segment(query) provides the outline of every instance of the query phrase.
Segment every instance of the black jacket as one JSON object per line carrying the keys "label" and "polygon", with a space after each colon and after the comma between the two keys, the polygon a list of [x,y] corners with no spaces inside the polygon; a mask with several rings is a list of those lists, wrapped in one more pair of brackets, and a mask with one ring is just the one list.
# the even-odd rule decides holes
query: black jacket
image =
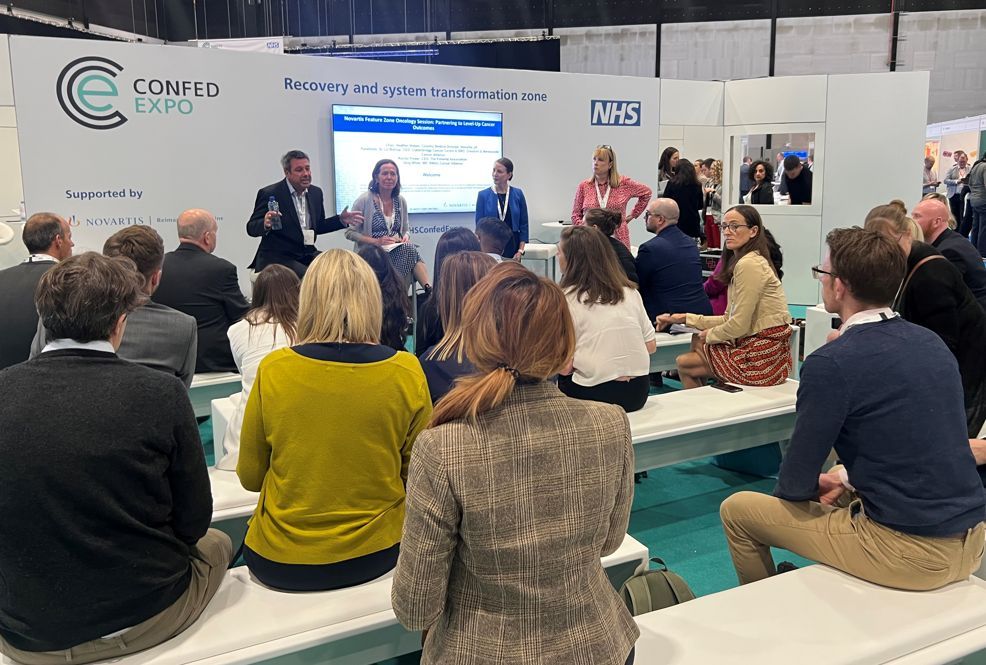
{"label": "black jacket", "polygon": [[964,281],[979,304],[986,310],[986,269],[977,249],[969,240],[951,229],[945,229],[931,245],[936,248],[955,266],[962,276]]}
{"label": "black jacket", "polygon": [[166,253],[160,285],[152,297],[154,301],[190,315],[197,320],[198,340],[195,372],[213,372],[236,371],[227,335],[228,328],[242,317],[249,307],[239,287],[235,265],[226,260],[208,253],[194,244],[182,243],[176,250]]}
{"label": "black jacket", "polygon": [[[906,288],[900,296],[898,310],[903,318],[936,333],[956,357],[966,396],[973,394],[986,379],[986,314],[973,297],[958,271],[949,261],[938,259],[926,262],[915,271]],[[938,250],[924,243],[914,242],[907,263],[908,274],[924,258],[939,254]]]}
{"label": "black jacket", "polygon": [[29,261],[0,271],[0,310],[3,314],[3,322],[0,326],[0,369],[28,360],[32,342],[38,326],[38,315],[34,300],[35,289],[42,276],[57,263],[53,261]]}
{"label": "black jacket", "polygon": [[681,231],[692,238],[704,237],[702,220],[700,216],[705,204],[704,193],[702,187],[699,183],[695,183],[680,185],[673,180],[667,184],[662,197],[674,200],[678,204],[679,210],[679,219],[678,226]]}
{"label": "black jacket", "polygon": [[[287,181],[283,180],[258,190],[254,210],[247,224],[247,234],[252,237],[261,237],[261,241],[250,267],[258,272],[270,264],[282,263],[286,261],[299,261],[310,257],[313,251],[304,245],[303,234]],[[338,215],[325,219],[323,191],[315,186],[310,186],[307,191],[308,203],[308,218],[312,223],[316,236],[343,229],[345,225]],[[268,202],[272,195],[278,203],[282,219],[282,228],[278,230],[265,230],[263,221],[268,209]]]}
{"label": "black jacket", "polygon": [[773,205],[774,201],[773,186],[769,183],[765,183],[756,189],[752,190],[751,201],[751,205]]}
{"label": "black jacket", "polygon": [[608,239],[615,252],[621,266],[627,277],[636,284],[639,284],[635,261],[629,250],[621,242],[610,236]]}
{"label": "black jacket", "polygon": [[[184,385],[175,377],[119,359],[115,354],[90,350],[68,349],[50,352],[0,372],[0,417],[5,425],[0,431],[0,606],[0,635],[14,647],[29,651],[62,650],[141,623],[172,605],[189,588],[191,547],[207,532],[213,514],[210,484],[196,422]],[[52,405],[58,405],[58,418],[52,418]]]}

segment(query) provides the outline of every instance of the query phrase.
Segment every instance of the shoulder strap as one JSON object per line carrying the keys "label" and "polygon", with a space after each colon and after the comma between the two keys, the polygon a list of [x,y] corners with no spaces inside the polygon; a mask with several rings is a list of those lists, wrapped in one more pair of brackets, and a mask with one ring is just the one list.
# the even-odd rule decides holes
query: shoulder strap
{"label": "shoulder strap", "polygon": [[928,256],[918,262],[910,271],[903,282],[898,292],[898,296],[895,300],[895,310],[897,309],[911,279],[916,271],[923,265],[935,259],[944,259],[945,257],[939,253],[934,255]]}

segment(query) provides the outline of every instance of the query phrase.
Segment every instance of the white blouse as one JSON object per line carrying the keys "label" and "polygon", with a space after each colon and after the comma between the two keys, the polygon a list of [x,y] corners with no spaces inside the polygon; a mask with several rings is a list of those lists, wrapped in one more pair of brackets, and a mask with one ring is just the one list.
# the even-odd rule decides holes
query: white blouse
{"label": "white blouse", "polygon": [[237,405],[235,411],[228,424],[222,444],[222,456],[216,442],[216,468],[224,470],[235,471],[238,459],[240,436],[245,409],[260,362],[272,351],[289,345],[288,336],[280,324],[270,323],[251,325],[247,320],[240,320],[229,328],[227,332],[233,357],[241,376],[242,392],[231,397]]}
{"label": "white blouse", "polygon": [[646,347],[647,342],[656,340],[655,328],[647,315],[639,291],[626,286],[623,301],[615,305],[589,304],[577,301],[574,288],[566,294],[576,333],[573,382],[581,386],[590,387],[624,376],[637,377],[650,374],[650,357]]}

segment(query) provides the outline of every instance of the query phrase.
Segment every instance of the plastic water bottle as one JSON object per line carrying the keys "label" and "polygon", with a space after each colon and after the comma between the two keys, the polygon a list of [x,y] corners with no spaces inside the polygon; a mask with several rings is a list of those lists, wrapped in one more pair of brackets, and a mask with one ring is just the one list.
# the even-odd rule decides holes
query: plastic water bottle
{"label": "plastic water bottle", "polygon": [[268,211],[276,213],[271,222],[271,230],[281,230],[282,226],[281,215],[279,211],[279,204],[274,196],[270,196],[268,203]]}

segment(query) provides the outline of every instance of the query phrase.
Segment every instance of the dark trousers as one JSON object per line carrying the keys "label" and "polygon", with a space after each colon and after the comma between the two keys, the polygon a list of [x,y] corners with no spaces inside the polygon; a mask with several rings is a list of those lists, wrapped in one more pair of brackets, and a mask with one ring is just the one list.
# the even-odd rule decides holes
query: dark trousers
{"label": "dark trousers", "polygon": [[626,413],[637,411],[645,405],[649,392],[650,381],[649,376],[645,375],[626,381],[610,381],[590,387],[582,386],[575,383],[570,376],[558,376],[558,386],[562,393],[572,398],[618,405],[622,407]]}
{"label": "dark trousers", "polygon": [[976,206],[971,206],[973,218],[971,236],[971,240],[980,253],[980,256],[986,256],[986,204]]}
{"label": "dark trousers", "polygon": [[265,256],[263,263],[264,267],[274,264],[283,265],[289,268],[296,273],[299,279],[303,278],[309,266],[319,253],[317,251],[310,254],[306,254],[296,258],[285,256],[275,255]]}
{"label": "dark trousers", "polygon": [[960,194],[956,194],[948,199],[950,208],[957,225],[956,231],[965,237],[968,237],[971,231],[972,222],[971,217],[967,220],[964,217],[964,195]]}
{"label": "dark trousers", "polygon": [[519,232],[512,231],[510,240],[508,241],[501,254],[505,258],[512,259],[516,254],[519,249],[520,236]]}
{"label": "dark trousers", "polygon": [[627,659],[625,665],[633,665],[634,661],[635,653],[635,648],[634,646],[629,654]]}
{"label": "dark trousers", "polygon": [[244,545],[243,550],[243,557],[251,573],[262,583],[271,588],[287,591],[304,592],[332,590],[354,586],[376,579],[395,568],[399,553],[399,543],[387,549],[352,559],[329,564],[312,565],[306,564],[285,564],[268,560]]}

